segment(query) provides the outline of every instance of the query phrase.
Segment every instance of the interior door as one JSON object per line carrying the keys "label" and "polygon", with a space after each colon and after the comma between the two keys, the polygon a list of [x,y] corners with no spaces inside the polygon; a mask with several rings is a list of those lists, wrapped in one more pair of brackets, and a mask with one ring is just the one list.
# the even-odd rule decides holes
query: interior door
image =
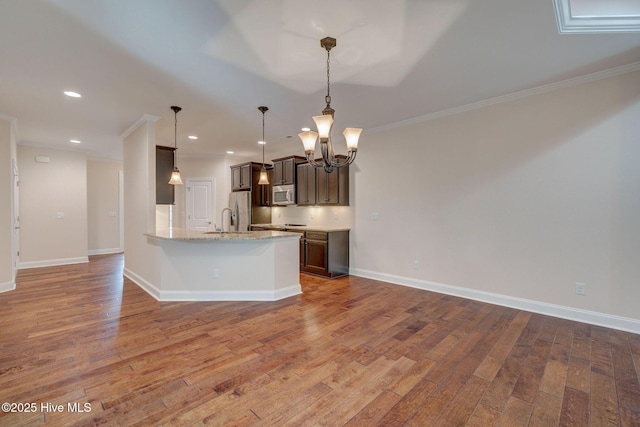
{"label": "interior door", "polygon": [[201,179],[188,179],[186,184],[187,194],[187,207],[186,211],[187,219],[187,228],[202,231],[212,231],[215,227],[214,219],[215,205],[214,191],[215,185],[215,178],[205,178]]}
{"label": "interior door", "polygon": [[13,159],[13,176],[14,180],[13,185],[13,224],[14,228],[13,245],[13,251],[14,273],[18,268],[19,259],[20,237],[20,228],[19,205],[19,177],[18,168]]}

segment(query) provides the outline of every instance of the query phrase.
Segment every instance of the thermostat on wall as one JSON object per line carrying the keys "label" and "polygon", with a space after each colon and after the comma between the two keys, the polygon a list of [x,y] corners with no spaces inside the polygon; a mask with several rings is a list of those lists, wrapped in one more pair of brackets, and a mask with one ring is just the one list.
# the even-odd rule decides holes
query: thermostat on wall
{"label": "thermostat on wall", "polygon": [[42,155],[36,155],[35,157],[35,161],[41,163],[49,163],[50,161],[50,157]]}

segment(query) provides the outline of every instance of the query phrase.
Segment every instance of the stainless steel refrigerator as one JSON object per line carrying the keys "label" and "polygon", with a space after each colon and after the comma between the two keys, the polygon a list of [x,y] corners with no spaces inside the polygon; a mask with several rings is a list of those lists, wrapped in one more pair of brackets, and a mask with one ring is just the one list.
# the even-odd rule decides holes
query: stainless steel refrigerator
{"label": "stainless steel refrigerator", "polygon": [[224,231],[249,231],[251,223],[251,191],[238,191],[229,193],[229,200],[228,207],[231,209],[230,220],[225,216]]}

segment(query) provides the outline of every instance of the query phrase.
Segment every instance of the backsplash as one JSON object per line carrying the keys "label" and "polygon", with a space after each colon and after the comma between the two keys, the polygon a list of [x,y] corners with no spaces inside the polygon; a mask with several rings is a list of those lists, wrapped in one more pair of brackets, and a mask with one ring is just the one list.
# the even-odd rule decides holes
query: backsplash
{"label": "backsplash", "polygon": [[313,226],[328,226],[353,227],[353,209],[348,206],[337,206],[333,207],[323,206],[290,206],[286,207],[272,207],[272,224],[303,224]]}

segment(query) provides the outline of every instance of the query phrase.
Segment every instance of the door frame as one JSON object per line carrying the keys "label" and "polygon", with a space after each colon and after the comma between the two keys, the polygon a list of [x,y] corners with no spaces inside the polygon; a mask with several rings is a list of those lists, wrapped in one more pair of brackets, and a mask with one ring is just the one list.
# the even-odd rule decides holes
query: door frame
{"label": "door frame", "polygon": [[12,250],[13,272],[14,279],[15,278],[19,263],[20,237],[20,227],[19,204],[19,186],[20,182],[19,175],[19,171],[16,159],[12,159],[12,176],[13,180],[12,185],[12,225],[13,229],[12,238]]}

